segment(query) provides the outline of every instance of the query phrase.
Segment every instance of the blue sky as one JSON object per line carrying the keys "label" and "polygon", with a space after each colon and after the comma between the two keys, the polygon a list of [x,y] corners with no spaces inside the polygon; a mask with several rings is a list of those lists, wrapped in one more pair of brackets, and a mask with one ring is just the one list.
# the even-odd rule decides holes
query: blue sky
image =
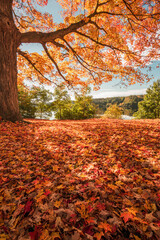
{"label": "blue sky", "polygon": [[[107,83],[103,83],[98,91],[91,91],[91,95],[95,98],[99,98],[112,97],[121,96],[138,95],[145,94],[146,90],[149,86],[153,84],[153,82],[160,78],[160,68],[156,68],[157,64],[160,63],[160,60],[158,63],[157,61],[149,65],[152,69],[149,71],[143,69],[142,72],[144,73],[148,73],[148,74],[152,79],[150,82],[142,84],[143,85],[137,84],[139,83],[126,87],[125,87],[119,84],[117,84],[121,81],[117,79]],[[43,7],[38,6],[38,9],[43,12],[48,12],[52,14],[53,15],[53,19],[54,21],[59,23],[63,21],[63,20],[60,13],[62,10],[60,6],[56,1],[57,0],[49,0],[47,6]],[[26,50],[30,52],[41,52],[42,49],[40,44],[24,44],[23,43],[22,50]],[[54,91],[54,87],[47,87],[48,90],[49,88],[52,92]]]}

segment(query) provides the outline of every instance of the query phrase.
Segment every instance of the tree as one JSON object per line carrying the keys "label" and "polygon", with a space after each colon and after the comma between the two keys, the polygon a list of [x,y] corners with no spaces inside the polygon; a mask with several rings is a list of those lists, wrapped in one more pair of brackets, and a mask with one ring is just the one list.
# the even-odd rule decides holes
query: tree
{"label": "tree", "polygon": [[121,118],[122,112],[121,108],[116,105],[118,104],[114,104],[114,105],[109,106],[103,116],[103,117],[108,118],[112,118],[115,119],[113,118],[117,119]]}
{"label": "tree", "polygon": [[93,118],[96,112],[96,107],[93,103],[92,96],[88,96],[90,90],[88,87],[85,92],[80,95],[76,94],[75,99],[75,101],[73,107],[73,119],[86,119]]}
{"label": "tree", "polygon": [[61,85],[56,88],[55,87],[54,96],[54,100],[52,104],[52,108],[55,113],[55,118],[58,119],[83,119],[92,118],[94,115],[96,111],[96,108],[94,104],[93,105],[92,97],[87,95],[90,91],[90,89],[88,88],[81,94],[75,94],[75,101],[71,101],[71,99],[68,93],[63,85]]}
{"label": "tree", "polygon": [[65,86],[63,85],[61,85],[55,88],[53,96],[54,96],[54,100],[52,104],[52,109],[55,113],[55,118],[58,119],[72,119],[72,102],[70,97],[68,93],[65,89]]}
{"label": "tree", "polygon": [[53,94],[50,91],[43,88],[38,87],[34,87],[31,89],[32,103],[35,107],[36,105],[36,117],[40,118],[41,119],[45,119],[52,116],[51,102]]}
{"label": "tree", "polygon": [[138,106],[138,110],[134,115],[135,117],[140,118],[152,118],[150,119],[160,118],[160,80],[156,80],[158,81],[154,82],[152,86],[147,89],[146,94],[143,101],[139,102]]}
{"label": "tree", "polygon": [[20,112],[23,118],[33,118],[37,117],[42,119],[43,118],[47,118],[51,116],[52,116],[51,101],[53,96],[51,92],[43,88],[38,87],[34,87],[29,90],[23,86],[18,86],[18,96]]}
{"label": "tree", "polygon": [[[54,23],[51,14],[38,12],[35,4],[46,5],[49,0],[0,0],[0,7],[0,103],[0,115],[3,119],[12,121],[21,120],[18,103],[17,84],[17,54],[18,56],[18,70],[19,74],[18,79],[19,84],[25,78],[29,80],[34,79],[41,82],[49,82],[55,83],[60,80],[65,84],[74,87],[78,85],[86,86],[90,84],[100,85],[104,81],[110,81],[114,77],[121,78],[123,82],[126,79],[129,84],[137,82],[141,82],[145,81],[138,67],[139,66],[144,67],[150,60],[158,58],[159,44],[158,32],[159,28],[160,4],[159,0],[153,0],[149,1],[139,0],[132,1],[128,0],[110,0],[106,1],[98,0],[75,0],[57,0],[64,9],[63,16],[64,22],[59,24]],[[21,50],[21,44],[25,43],[40,43],[44,50],[42,54],[34,53],[30,54]]]}
{"label": "tree", "polygon": [[18,86],[18,97],[20,112],[23,118],[35,118],[36,108],[35,103],[34,105],[32,101],[33,97],[33,96],[29,90],[22,86]]}

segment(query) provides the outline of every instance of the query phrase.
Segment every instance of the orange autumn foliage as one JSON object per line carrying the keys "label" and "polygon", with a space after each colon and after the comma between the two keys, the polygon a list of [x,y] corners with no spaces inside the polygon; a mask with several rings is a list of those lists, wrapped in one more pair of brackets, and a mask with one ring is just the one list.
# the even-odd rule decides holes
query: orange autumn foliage
{"label": "orange autumn foliage", "polygon": [[[22,1],[14,0],[13,8],[15,15],[15,22],[22,35],[21,39],[22,43],[40,43],[43,48],[43,54],[23,52],[18,49],[19,82],[26,78],[31,80],[36,78],[39,82],[54,83],[61,81],[74,87],[78,85],[85,87],[89,84],[94,84],[96,89],[103,82],[111,81],[115,77],[120,78],[122,83],[133,84],[137,82],[142,83],[148,78],[147,75],[142,74],[138,67],[144,67],[152,60],[159,59],[159,40],[158,36],[159,32],[160,2],[157,0],[152,1],[136,0],[132,2],[127,0],[114,0],[110,1],[94,0],[57,0],[63,9],[62,14],[63,22],[58,24],[53,19],[51,14],[47,13],[43,13],[37,10],[36,3],[44,6],[49,1],[43,0],[24,0]],[[21,4],[23,11],[18,8]]]}

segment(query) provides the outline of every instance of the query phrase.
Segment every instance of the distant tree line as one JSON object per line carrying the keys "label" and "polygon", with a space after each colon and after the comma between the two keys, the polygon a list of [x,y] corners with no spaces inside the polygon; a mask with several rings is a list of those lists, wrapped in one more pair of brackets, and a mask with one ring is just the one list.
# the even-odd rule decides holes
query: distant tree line
{"label": "distant tree line", "polygon": [[99,108],[99,114],[104,114],[104,113],[110,106],[115,105],[116,105],[121,108],[122,114],[126,115],[131,116],[137,111],[138,111],[138,103],[143,100],[144,95],[130,95],[132,96],[123,97],[119,97],[103,98],[93,99],[93,103]]}
{"label": "distant tree line", "polygon": [[69,94],[63,85],[61,85],[55,88],[54,93],[52,93],[43,87],[34,87],[30,90],[22,86],[19,86],[18,91],[19,104],[21,113],[24,118],[49,118],[52,116],[52,112],[54,112],[55,118],[60,120],[65,119],[75,119],[73,120],[92,118],[96,116],[103,115],[107,118],[121,118],[121,114],[132,116],[132,115],[137,118],[160,118],[160,80],[157,80],[152,86],[148,88],[145,95],[136,95],[125,97],[117,97],[107,98],[93,99],[92,96],[89,96],[90,90],[88,87],[82,94],[75,94],[75,101],[71,100],[71,98]]}

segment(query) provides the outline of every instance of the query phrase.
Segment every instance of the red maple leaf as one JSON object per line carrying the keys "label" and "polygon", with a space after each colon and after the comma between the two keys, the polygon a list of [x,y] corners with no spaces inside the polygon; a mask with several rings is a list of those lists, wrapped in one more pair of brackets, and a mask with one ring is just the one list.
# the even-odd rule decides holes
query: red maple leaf
{"label": "red maple leaf", "polygon": [[33,202],[29,200],[28,200],[24,208],[24,216],[27,212],[28,214],[31,210],[31,206]]}
{"label": "red maple leaf", "polygon": [[51,191],[47,189],[44,194],[47,196],[51,193]]}
{"label": "red maple leaf", "polygon": [[129,221],[130,218],[131,220],[134,216],[132,213],[128,212],[124,212],[122,213],[121,214],[122,219],[123,218],[125,223]]}

